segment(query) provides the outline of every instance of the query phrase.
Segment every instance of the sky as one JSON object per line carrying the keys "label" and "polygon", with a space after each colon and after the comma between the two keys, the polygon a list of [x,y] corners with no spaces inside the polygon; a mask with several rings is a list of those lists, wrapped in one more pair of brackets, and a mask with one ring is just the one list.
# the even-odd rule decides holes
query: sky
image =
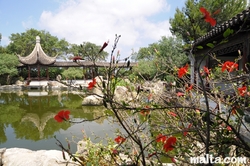
{"label": "sky", "polygon": [[37,30],[44,30],[48,32],[52,35],[65,40],[73,44],[80,44],[84,42],[90,42],[101,46],[104,42],[109,41],[109,46],[104,50],[110,53],[114,43],[115,35],[121,35],[117,48],[120,52],[121,56],[126,57],[130,55],[133,51],[137,52],[142,47],[147,47],[148,45],[159,41],[162,36],[171,36],[169,19],[174,17],[175,11],[177,7],[181,9],[185,5],[185,0],[0,0],[0,32],[2,35],[1,46],[7,46],[9,43],[9,36],[14,33],[22,33],[29,29],[33,28]]}

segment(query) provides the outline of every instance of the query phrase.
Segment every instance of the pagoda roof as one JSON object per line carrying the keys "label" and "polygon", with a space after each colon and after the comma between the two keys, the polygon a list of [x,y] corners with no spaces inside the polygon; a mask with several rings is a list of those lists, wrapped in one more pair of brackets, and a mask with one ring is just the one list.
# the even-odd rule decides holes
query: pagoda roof
{"label": "pagoda roof", "polygon": [[36,44],[32,52],[27,56],[23,57],[19,55],[17,55],[19,59],[19,62],[25,65],[32,65],[39,64],[46,65],[50,65],[55,63],[56,59],[57,56],[53,57],[51,57],[45,54],[40,44],[40,37],[38,36],[36,36]]}

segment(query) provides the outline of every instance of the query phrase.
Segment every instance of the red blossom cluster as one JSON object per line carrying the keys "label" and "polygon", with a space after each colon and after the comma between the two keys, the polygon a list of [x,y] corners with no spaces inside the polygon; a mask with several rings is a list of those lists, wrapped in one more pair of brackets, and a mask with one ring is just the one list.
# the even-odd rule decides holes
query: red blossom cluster
{"label": "red blossom cluster", "polygon": [[95,87],[96,83],[96,79],[95,78],[91,81],[93,82],[89,82],[88,87],[89,90],[93,89]]}
{"label": "red blossom cluster", "polygon": [[118,136],[114,139],[117,144],[120,144],[122,143],[127,139],[121,136]]}
{"label": "red blossom cluster", "polygon": [[221,70],[223,73],[226,69],[228,72],[231,72],[238,69],[238,64],[234,62],[228,61],[227,61],[223,63],[222,66]]}
{"label": "red blossom cluster", "polygon": [[238,88],[239,95],[241,96],[245,96],[246,93],[247,95],[247,87],[245,86]]}
{"label": "red blossom cluster", "polygon": [[173,136],[172,136],[168,138],[167,136],[163,135],[160,133],[156,138],[156,142],[159,142],[164,144],[163,146],[163,150],[166,152],[171,151],[173,150],[175,145],[177,141],[177,138]]}
{"label": "red blossom cluster", "polygon": [[[211,26],[215,26],[216,24],[216,20],[215,19],[211,17],[211,15],[204,7],[200,7],[200,12],[203,13],[203,17],[204,15],[203,19],[207,22],[210,23]],[[217,11],[212,14],[218,14],[220,11],[221,10],[217,10]]]}
{"label": "red blossom cluster", "polygon": [[180,68],[178,71],[178,77],[181,78],[188,72],[188,67],[189,67],[187,63],[185,66]]}
{"label": "red blossom cluster", "polygon": [[60,122],[69,120],[69,116],[70,112],[69,110],[62,110],[59,112],[58,113],[54,118],[57,122]]}

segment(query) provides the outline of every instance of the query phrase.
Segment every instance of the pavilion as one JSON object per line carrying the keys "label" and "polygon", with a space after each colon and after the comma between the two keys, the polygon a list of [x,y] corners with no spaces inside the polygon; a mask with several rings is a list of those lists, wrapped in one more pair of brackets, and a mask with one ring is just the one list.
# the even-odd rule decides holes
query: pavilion
{"label": "pavilion", "polygon": [[[17,55],[19,59],[20,65],[19,63],[18,68],[28,68],[28,76],[27,80],[48,80],[50,79],[49,74],[49,67],[81,67],[85,68],[102,67],[109,67],[111,63],[107,62],[96,62],[94,63],[90,61],[79,61],[75,62],[71,61],[63,61],[65,62],[60,61],[56,61],[57,56],[53,57],[47,55],[43,50],[40,44],[40,38],[38,35],[36,38],[36,44],[32,52],[27,56],[23,57],[19,55]],[[120,68],[125,68],[127,67],[126,62],[120,62],[116,64],[111,64],[114,65]],[[37,77],[31,77],[30,73],[32,68],[38,69],[37,70]],[[41,68],[45,68],[46,70],[46,78],[42,78],[40,72]],[[138,64],[134,62],[130,62],[130,68]]]}

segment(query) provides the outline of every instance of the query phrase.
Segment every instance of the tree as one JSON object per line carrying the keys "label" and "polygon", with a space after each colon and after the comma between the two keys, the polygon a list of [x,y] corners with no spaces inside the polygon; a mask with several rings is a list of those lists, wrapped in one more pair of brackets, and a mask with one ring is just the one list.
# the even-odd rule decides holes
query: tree
{"label": "tree", "polygon": [[44,31],[39,31],[34,29],[30,29],[25,32],[21,33],[12,34],[9,38],[11,42],[10,43],[7,47],[7,53],[11,53],[18,54],[22,56],[26,56],[30,54],[33,50],[36,42],[36,36],[39,36],[41,40],[40,42],[43,49],[46,54],[53,57],[54,56],[63,54],[67,53],[69,44],[65,39],[59,40],[57,37],[53,36],[48,32]]}
{"label": "tree", "polygon": [[2,78],[4,77],[5,79],[1,79],[6,81],[7,82],[3,82],[1,83],[5,83],[9,84],[12,76],[17,75],[18,73],[16,66],[17,66],[19,62],[18,63],[18,59],[15,55],[11,54],[0,54],[0,75]]}
{"label": "tree", "polygon": [[185,43],[189,43],[194,40],[204,35],[213,28],[211,26],[209,23],[205,23],[204,20],[204,16],[200,11],[200,7],[204,7],[207,11],[211,13],[211,17],[215,18],[217,24],[220,24],[228,20],[244,10],[246,8],[246,4],[247,4],[246,0],[187,0],[185,4],[185,6],[181,11],[178,7],[175,14],[174,18],[170,19],[171,28],[170,29],[173,35],[181,36],[183,40]]}
{"label": "tree", "polygon": [[173,74],[173,69],[187,63],[188,59],[184,52],[183,52],[181,48],[182,44],[181,40],[178,38],[168,37],[170,38],[163,37],[156,43],[151,44],[147,47],[141,48],[140,49],[135,58],[135,60],[138,60],[138,67],[133,68],[137,74],[143,77],[148,80],[150,80],[154,78],[169,79],[171,74],[172,72]]}
{"label": "tree", "polygon": [[63,77],[68,78],[66,79],[71,79],[82,78],[83,76],[83,69],[79,68],[80,67],[76,68],[72,67],[71,68],[67,68],[69,69],[63,71],[62,73]]}
{"label": "tree", "polygon": [[98,61],[102,61],[106,59],[108,55],[108,53],[104,51],[103,50],[100,54],[99,51],[101,47],[102,46],[99,46],[90,42],[82,42],[84,43],[79,45],[75,44],[72,44],[69,53],[70,51],[73,55],[82,57],[83,59],[94,62]]}

